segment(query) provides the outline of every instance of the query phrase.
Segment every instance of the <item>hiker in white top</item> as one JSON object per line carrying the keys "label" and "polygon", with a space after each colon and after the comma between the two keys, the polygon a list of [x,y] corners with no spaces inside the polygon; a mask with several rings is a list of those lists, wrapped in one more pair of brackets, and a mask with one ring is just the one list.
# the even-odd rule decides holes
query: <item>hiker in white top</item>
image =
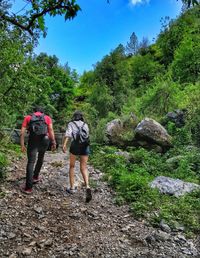
{"label": "hiker in white top", "polygon": [[87,168],[87,163],[90,152],[89,143],[89,129],[88,125],[84,122],[83,114],[80,111],[76,111],[73,115],[72,120],[68,125],[66,131],[63,143],[63,147],[62,148],[64,153],[66,153],[67,147],[67,143],[69,139],[71,140],[70,149],[69,148],[70,156],[69,178],[70,184],[70,188],[67,188],[67,192],[72,194],[76,192],[76,190],[74,184],[74,170],[76,158],[78,156],[80,156],[80,169],[86,188],[86,202],[89,202],[92,198],[91,190],[89,184],[89,178]]}

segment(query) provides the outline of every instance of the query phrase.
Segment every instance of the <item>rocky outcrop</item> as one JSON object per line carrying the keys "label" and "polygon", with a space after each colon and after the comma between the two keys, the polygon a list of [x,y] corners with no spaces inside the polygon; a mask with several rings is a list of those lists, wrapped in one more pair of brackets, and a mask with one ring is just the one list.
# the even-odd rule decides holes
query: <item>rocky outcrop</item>
{"label": "rocky outcrop", "polygon": [[120,119],[115,119],[111,121],[112,122],[107,123],[106,128],[106,136],[111,144],[120,144],[121,146],[121,139],[120,135],[123,129],[123,125]]}
{"label": "rocky outcrop", "polygon": [[173,179],[168,177],[162,176],[157,176],[154,181],[150,184],[151,188],[158,188],[161,193],[172,195],[176,196],[176,197],[184,195],[198,189],[200,189],[200,186],[196,184],[182,181],[183,180],[177,179]]}
{"label": "rocky outcrop", "polygon": [[172,146],[171,141],[171,137],[163,126],[154,120],[149,118],[144,118],[138,125],[136,117],[131,114],[129,118],[125,120],[121,119],[115,119],[107,123],[105,133],[109,143],[121,147],[133,146],[137,147],[141,146],[148,149],[153,150],[157,152],[163,152]]}
{"label": "rocky outcrop", "polygon": [[166,149],[172,146],[171,140],[172,140],[171,136],[167,133],[166,129],[160,124],[154,120],[149,118],[145,118],[138,124],[135,130],[135,139],[137,139],[138,143],[141,145],[145,146],[145,142],[147,146],[155,145],[159,146],[163,149]]}

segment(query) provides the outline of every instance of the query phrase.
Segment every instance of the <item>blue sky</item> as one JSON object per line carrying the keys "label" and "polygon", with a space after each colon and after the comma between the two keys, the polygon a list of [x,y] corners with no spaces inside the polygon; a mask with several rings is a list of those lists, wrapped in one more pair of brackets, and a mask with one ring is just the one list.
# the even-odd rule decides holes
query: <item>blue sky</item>
{"label": "blue sky", "polygon": [[68,63],[71,68],[76,70],[81,74],[84,70],[87,71],[92,69],[94,64],[99,61],[112,50],[116,48],[120,43],[124,45],[128,42],[132,32],[135,32],[139,39],[139,41],[143,37],[148,37],[150,41],[157,36],[161,28],[161,18],[167,16],[174,18],[180,13],[181,7],[181,1],[173,0],[111,0],[109,5],[106,0],[76,0],[82,9],[74,20],[65,22],[63,17],[46,17],[46,24],[48,28],[48,32],[46,38],[40,38],[38,47],[35,49],[35,53],[45,52],[50,55],[56,55],[59,59],[61,64]]}

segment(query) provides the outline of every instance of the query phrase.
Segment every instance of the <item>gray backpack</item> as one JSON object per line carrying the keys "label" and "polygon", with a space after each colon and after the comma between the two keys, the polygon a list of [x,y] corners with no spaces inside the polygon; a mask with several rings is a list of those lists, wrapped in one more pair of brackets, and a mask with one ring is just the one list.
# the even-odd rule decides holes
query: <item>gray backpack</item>
{"label": "gray backpack", "polygon": [[78,145],[86,145],[86,146],[90,144],[89,136],[87,131],[84,128],[85,123],[83,123],[83,125],[79,127],[75,122],[72,122],[76,127],[78,130],[78,132],[77,133],[72,135],[73,139],[73,142]]}
{"label": "gray backpack", "polygon": [[31,119],[29,125],[29,130],[31,135],[42,136],[46,135],[48,131],[47,124],[46,125],[44,114],[37,116],[34,114],[32,114]]}

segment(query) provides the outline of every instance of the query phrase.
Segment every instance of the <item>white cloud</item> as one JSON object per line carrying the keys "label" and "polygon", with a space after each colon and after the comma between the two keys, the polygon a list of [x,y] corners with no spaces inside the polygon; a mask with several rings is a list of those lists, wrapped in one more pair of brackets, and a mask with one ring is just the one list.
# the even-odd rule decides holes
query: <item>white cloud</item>
{"label": "white cloud", "polygon": [[138,4],[145,4],[149,2],[151,0],[129,0],[129,4],[132,6],[134,6]]}

